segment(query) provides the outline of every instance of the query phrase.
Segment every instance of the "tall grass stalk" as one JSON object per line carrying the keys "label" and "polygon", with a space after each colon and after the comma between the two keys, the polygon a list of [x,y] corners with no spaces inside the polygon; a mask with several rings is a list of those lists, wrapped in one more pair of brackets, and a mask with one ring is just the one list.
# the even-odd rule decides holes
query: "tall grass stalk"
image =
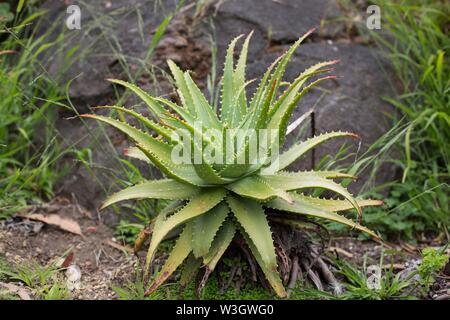
{"label": "tall grass stalk", "polygon": [[46,51],[51,50],[56,46],[57,41],[48,41],[46,36],[36,37],[32,30],[32,26],[44,12],[30,12],[27,7],[23,14],[19,14],[11,26],[4,25],[0,33],[2,40],[0,44],[0,218],[5,216],[32,202],[53,197],[53,184],[59,175],[54,168],[56,158],[60,155],[55,138],[53,105],[62,100],[61,91],[57,81],[47,73],[39,60],[39,55]]}
{"label": "tall grass stalk", "polygon": [[449,192],[450,162],[450,67],[449,59],[450,39],[448,35],[450,19],[450,7],[446,1],[428,1],[406,0],[395,2],[379,0],[375,1],[382,9],[382,27],[391,37],[385,38],[374,32],[374,38],[378,44],[387,50],[398,79],[401,85],[401,90],[397,96],[387,100],[403,113],[409,123],[403,138],[399,143],[403,151],[403,157],[395,163],[403,169],[402,179],[395,184],[392,194],[393,199],[398,201],[397,206],[398,210],[412,211],[426,229],[437,229],[447,232],[450,225],[450,215],[448,197]]}

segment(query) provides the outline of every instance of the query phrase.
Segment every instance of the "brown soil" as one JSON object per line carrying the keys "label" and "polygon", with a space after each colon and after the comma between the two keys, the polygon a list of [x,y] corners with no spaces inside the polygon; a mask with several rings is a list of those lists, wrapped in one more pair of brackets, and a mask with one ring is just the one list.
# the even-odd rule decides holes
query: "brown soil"
{"label": "brown soil", "polygon": [[[78,205],[72,203],[64,198],[57,198],[49,205],[33,208],[33,213],[52,214],[57,213],[60,217],[73,219],[78,223],[84,235],[81,236],[62,230],[56,226],[44,225],[39,229],[41,222],[34,222],[26,219],[16,218],[8,223],[3,222],[0,226],[0,256],[4,256],[12,266],[33,260],[45,266],[59,258],[71,248],[74,255],[73,263],[79,267],[82,275],[81,282],[81,289],[76,291],[71,295],[75,299],[113,299],[117,298],[112,286],[120,286],[132,279],[139,261],[129,247],[125,246],[114,239],[113,230],[102,222],[102,216],[85,210]],[[363,257],[367,255],[367,265],[378,264],[383,247],[381,244],[371,241],[362,241],[349,237],[332,239],[326,251],[362,267]],[[387,267],[393,266],[394,270],[401,271],[406,267],[405,263],[418,258],[420,248],[426,246],[433,246],[432,242],[421,244],[416,248],[406,244],[394,244],[391,248],[384,246],[384,251],[389,253],[389,258],[385,258],[384,263]]]}
{"label": "brown soil", "polygon": [[82,229],[83,237],[62,230],[55,226],[45,225],[35,235],[21,228],[19,223],[0,228],[0,255],[4,256],[8,262],[14,265],[33,260],[38,262],[42,265],[46,265],[62,256],[71,247],[74,254],[73,262],[81,269],[81,289],[72,294],[75,299],[112,299],[115,295],[112,286],[122,282],[133,274],[137,260],[134,255],[127,252],[125,247],[121,248],[121,244],[114,242],[113,231],[101,222],[101,216],[96,216],[76,205],[71,204],[64,200],[60,199],[52,204],[59,207],[58,214],[62,217],[66,217],[76,220]]}

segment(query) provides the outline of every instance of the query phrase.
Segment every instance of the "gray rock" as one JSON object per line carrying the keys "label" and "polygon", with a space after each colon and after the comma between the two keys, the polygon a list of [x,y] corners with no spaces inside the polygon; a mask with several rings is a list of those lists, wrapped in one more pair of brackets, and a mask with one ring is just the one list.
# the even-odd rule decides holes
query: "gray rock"
{"label": "gray rock", "polygon": [[335,21],[341,15],[335,0],[304,0],[300,1],[294,0],[225,0],[218,2],[210,12],[213,17],[214,25],[214,32],[217,44],[219,65],[223,61],[227,47],[231,40],[238,35],[254,31],[252,45],[249,49],[249,62],[262,57],[270,46],[275,44],[292,43],[309,30],[317,27],[317,32],[309,38],[326,37],[335,37],[343,31],[342,24]]}
{"label": "gray rock", "polygon": [[[41,25],[40,33],[49,32],[55,36],[65,31],[64,48],[59,53],[44,57],[51,73],[60,71],[65,52],[76,46],[79,46],[74,63],[65,75],[65,81],[73,79],[69,94],[76,109],[80,112],[88,112],[90,106],[114,103],[117,99],[114,89],[104,78],[135,76],[141,66],[150,67],[150,61],[143,61],[151,41],[154,30],[174,7],[176,1],[145,0],[119,1],[95,1],[80,3],[82,14],[82,30],[65,30],[64,19],[66,6],[65,1],[47,1],[43,6],[51,11]],[[382,112],[393,113],[392,109],[379,98],[391,92],[381,67],[388,65],[373,55],[373,49],[351,43],[331,44],[323,40],[322,36],[331,37],[339,32],[339,28],[328,33],[321,30],[300,48],[287,70],[286,80],[291,80],[306,67],[316,62],[331,59],[341,59],[342,62],[334,73],[343,78],[321,85],[322,90],[313,90],[303,100],[295,112],[294,118],[317,103],[315,129],[317,133],[332,130],[348,130],[358,133],[362,138],[361,152],[389,128],[390,124]],[[291,43],[310,28],[320,26],[323,19],[333,19],[341,15],[334,0],[229,0],[207,12],[213,19],[219,55],[218,73],[228,42],[236,36],[254,30],[254,36],[250,46],[248,78],[259,78],[266,68],[285,48],[283,44]],[[90,209],[97,208],[107,195],[118,187],[117,180],[123,173],[123,168],[117,157],[130,143],[114,129],[105,126],[105,132],[95,121],[65,120],[62,115],[57,125],[65,144],[79,149],[91,147],[91,167],[88,169],[74,157],[69,157],[68,162],[74,166],[60,184],[62,192],[69,195],[74,194],[82,205]],[[171,57],[184,69],[194,70],[194,79],[204,83],[210,64],[209,45],[204,33],[212,31],[201,23],[194,39],[190,29],[191,11],[182,14],[172,21],[152,60],[156,74],[156,80],[146,71],[136,82],[154,94],[172,94],[172,89],[164,74],[167,70],[164,60]],[[332,143],[317,150],[315,160],[336,151],[337,144]],[[379,181],[385,182],[393,178],[393,172],[389,168],[380,172]],[[310,156],[296,164],[296,168],[310,168],[314,159]],[[127,106],[143,110],[136,100],[128,100]],[[294,134],[287,143],[292,143],[296,141]],[[55,19],[61,19],[61,25],[53,23]],[[208,15],[201,20],[210,20]]]}
{"label": "gray rock", "polygon": [[[167,15],[175,9],[175,1],[140,0],[118,1],[94,1],[74,3],[53,0],[45,2],[42,7],[49,11],[43,17],[39,30],[40,34],[50,33],[53,39],[62,34],[65,36],[64,43],[57,55],[52,51],[50,55],[43,57],[51,74],[57,74],[64,65],[64,58],[66,53],[73,49],[77,50],[71,59],[72,64],[64,74],[65,82],[72,80],[69,94],[74,99],[76,108],[83,112],[87,111],[88,105],[94,105],[104,102],[106,96],[113,94],[112,86],[104,79],[115,76],[126,70],[134,74],[139,67],[149,67],[148,62],[143,60],[150,45],[154,31]],[[65,24],[65,20],[68,16],[66,9],[70,3],[79,5],[81,12],[81,30],[68,30]],[[59,20],[61,24],[53,23]]]}
{"label": "gray rock", "polygon": [[[321,36],[332,36],[338,33],[338,29],[326,28],[323,27],[325,21],[330,21],[334,20],[341,15],[335,0],[225,0],[217,5],[215,10],[217,15],[215,20],[217,24],[219,39],[224,40],[226,44],[230,39],[238,34],[250,32],[248,30],[254,30],[257,36],[261,36],[273,43],[289,43],[295,41],[304,33],[312,28],[318,28],[320,32]],[[260,49],[260,45],[257,45],[254,50]]]}
{"label": "gray rock", "polygon": [[[352,146],[348,151],[362,153],[375,141],[391,128],[391,122],[386,115],[391,115],[395,113],[394,108],[382,100],[382,96],[387,96],[393,91],[389,85],[384,72],[390,68],[387,61],[382,59],[380,55],[375,49],[360,45],[352,44],[334,44],[330,41],[323,41],[319,43],[307,43],[300,46],[287,68],[284,80],[291,81],[306,68],[318,62],[339,59],[339,63],[331,74],[338,76],[338,79],[323,82],[303,97],[293,115],[294,120],[314,106],[315,120],[315,134],[338,130],[354,132],[361,137],[361,146],[357,141],[347,140]],[[293,165],[291,169],[311,169],[312,163],[316,165],[325,155],[335,155],[344,141],[339,139],[325,144],[317,148],[312,159],[313,153]],[[249,66],[249,78],[260,77],[268,65],[280,54],[288,48],[286,46],[277,54],[269,54]],[[395,171],[392,166],[387,166],[377,173],[376,182],[386,182],[395,178]],[[368,177],[363,175],[354,190],[358,189]],[[296,137],[293,135],[288,138],[287,145],[292,144]],[[342,164],[351,164],[354,160],[353,156]]]}
{"label": "gray rock", "polygon": [[[286,71],[285,80],[292,80],[307,67],[320,61],[337,59],[342,60],[333,74],[339,76],[337,80],[325,82],[304,97],[294,113],[293,120],[309,109],[315,106],[315,122],[314,129],[316,134],[334,130],[345,130],[354,132],[361,137],[361,144],[357,141],[338,139],[322,146],[292,166],[292,169],[310,169],[326,156],[333,156],[346,141],[350,152],[361,154],[392,126],[386,115],[396,111],[381,99],[393,92],[386,78],[385,70],[389,70],[389,63],[381,57],[375,49],[341,40],[337,43],[327,39],[339,36],[343,27],[339,24],[329,24],[327,28],[320,28],[300,47]],[[341,14],[335,1],[255,0],[226,0],[215,7],[215,30],[219,52],[219,66],[222,61],[228,42],[237,35],[254,31],[254,35],[249,52],[249,68],[247,74],[249,79],[260,78],[269,64],[279,55],[286,50],[288,46],[274,46],[274,44],[292,43],[301,35],[313,27],[323,26],[323,21],[335,22]],[[381,183],[389,181],[397,177],[393,166],[385,165],[378,172],[373,183]],[[351,189],[357,190],[369,179],[367,171]],[[287,141],[288,146],[298,140],[299,136],[292,134]],[[355,161],[353,156],[341,164],[348,165]],[[249,96],[257,84],[252,84],[249,89]]]}
{"label": "gray rock", "polygon": [[234,24],[228,23],[230,28],[235,28],[238,32],[243,23],[251,25],[253,29],[257,29],[267,39],[279,43],[288,43],[297,40],[299,36],[314,27],[319,28],[322,20],[328,19],[333,19],[341,15],[335,0],[305,0],[301,1],[295,0],[228,0],[219,5],[217,11],[218,21],[229,18],[234,20]]}
{"label": "gray rock", "polygon": [[[203,41],[192,41],[188,30],[190,15],[186,14],[179,15],[171,20],[161,41],[153,53],[151,61],[145,60],[156,29],[167,15],[173,12],[178,1],[143,0],[111,1],[96,0],[87,2],[47,1],[41,6],[49,12],[43,16],[37,31],[40,35],[46,35],[49,42],[64,34],[64,39],[49,54],[40,57],[49,72],[56,77],[62,69],[68,67],[63,76],[61,83],[71,82],[69,93],[70,99],[77,113],[90,113],[93,106],[115,104],[122,90],[119,86],[115,89],[105,78],[136,79],[137,84],[154,95],[171,94],[172,86],[164,74],[168,69],[165,62],[168,57],[178,63],[181,68],[194,70],[194,80],[205,80],[210,67],[210,51]],[[70,167],[69,171],[57,185],[60,194],[71,197],[75,196],[82,205],[92,210],[98,208],[107,195],[119,189],[120,179],[124,177],[125,167],[120,159],[129,160],[141,169],[146,177],[159,174],[138,161],[133,161],[123,156],[123,150],[132,144],[123,135],[111,127],[102,125],[93,120],[64,119],[74,115],[74,111],[60,110],[56,125],[63,147],[69,147],[78,150],[78,155],[71,153],[64,158]],[[81,30],[68,30],[65,25],[66,9],[71,4],[79,4],[81,11]],[[145,115],[149,112],[137,98],[130,94],[124,102],[127,107],[131,107]],[[76,49],[70,60],[70,66],[63,60],[67,53]],[[104,219],[115,220],[117,216],[105,213]],[[85,152],[85,164],[79,157]],[[138,71],[142,68],[142,73],[138,77]]]}
{"label": "gray rock", "polygon": [[[56,76],[62,69],[68,66],[62,80],[64,84],[72,80],[69,92],[71,102],[78,113],[89,113],[92,106],[114,104],[117,100],[113,86],[104,79],[135,77],[139,67],[147,68],[138,79],[139,84],[154,94],[163,87],[162,92],[169,92],[168,80],[150,79],[148,70],[152,67],[152,63],[160,66],[163,61],[144,61],[155,30],[167,15],[174,10],[177,1],[142,0],[110,1],[95,1],[72,3],[65,1],[47,1],[41,6],[49,12],[44,15],[38,27],[37,33],[48,36],[48,42],[64,34],[64,40],[54,47],[59,49],[42,56],[41,59],[50,73]],[[66,162],[70,167],[69,171],[57,185],[59,193],[70,197],[75,196],[82,206],[92,210],[98,208],[106,196],[119,188],[120,178],[124,178],[124,166],[119,159],[124,157],[122,151],[131,144],[123,136],[111,127],[101,125],[93,120],[64,119],[68,116],[74,116],[73,112],[62,110],[56,124],[63,147],[69,147],[78,150],[77,154],[73,153],[65,155]],[[68,30],[65,25],[66,9],[69,4],[79,4],[81,11],[81,30]],[[141,105],[137,105],[138,100],[128,98],[126,105],[142,110]],[[77,48],[71,59],[71,66],[64,62],[65,54]],[[138,162],[131,161],[136,165],[140,166],[148,177],[149,169]],[[112,221],[116,219],[115,215],[105,214],[104,219]],[[160,52],[154,53],[164,55],[164,43]],[[79,156],[84,153],[85,164]],[[180,46],[179,42],[174,44],[178,51]],[[159,78],[163,72],[155,72]]]}

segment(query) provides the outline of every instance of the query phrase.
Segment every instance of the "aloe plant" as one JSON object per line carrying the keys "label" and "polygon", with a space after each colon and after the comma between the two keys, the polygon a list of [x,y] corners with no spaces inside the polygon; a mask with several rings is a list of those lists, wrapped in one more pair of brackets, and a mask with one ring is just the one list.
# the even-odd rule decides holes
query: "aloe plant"
{"label": "aloe plant", "polygon": [[[307,83],[311,77],[332,70],[327,68],[338,61],[326,61],[312,66],[302,73],[279,94],[283,85],[282,78],[289,60],[300,44],[312,31],[303,36],[286,52],[271,65],[263,76],[252,98],[247,101],[245,75],[248,46],[251,34],[245,39],[236,66],[233,57],[236,43],[242,36],[235,38],[230,44],[227,51],[221,84],[222,90],[219,112],[210,104],[191,78],[190,73],[181,71],[172,61],[168,61],[181,103],[177,104],[164,98],[151,96],[135,85],[119,80],[109,80],[130,89],[143,100],[153,114],[154,119],[147,118],[130,109],[117,106],[98,107],[111,109],[135,118],[142,126],[143,130],[106,116],[90,114],[81,116],[95,119],[111,125],[121,131],[137,144],[128,150],[128,155],[148,162],[160,169],[166,178],[142,183],[115,193],[106,200],[102,208],[124,200],[146,198],[174,200],[171,204],[155,218],[152,224],[151,238],[144,271],[148,273],[152,260],[159,245],[169,234],[179,230],[179,238],[165,264],[150,285],[147,293],[153,292],[187,259],[187,270],[203,265],[208,272],[212,272],[237,232],[241,234],[273,289],[279,297],[286,297],[286,292],[277,270],[277,258],[266,208],[293,213],[300,218],[306,216],[334,221],[365,232],[374,237],[378,237],[375,233],[337,212],[355,208],[360,216],[362,206],[380,205],[380,201],[355,199],[343,186],[332,179],[352,178],[342,172],[322,171],[288,172],[287,167],[311,149],[331,139],[357,136],[349,132],[329,132],[295,144],[276,158],[276,162],[266,161],[279,151],[274,149],[283,144],[290,118],[294,109],[303,95],[316,84],[331,77],[325,77]],[[220,164],[209,161],[204,151],[206,147],[217,152],[224,151],[225,142],[211,139],[203,134],[202,128],[213,128],[222,132],[232,129],[240,129],[244,133],[251,130],[276,130],[279,134],[266,150],[266,160],[253,163],[249,161]],[[185,130],[191,134],[190,146],[200,152],[202,161],[178,164],[173,161],[172,152],[183,143],[175,134],[179,130]],[[316,188],[326,189],[341,196],[343,200],[317,198],[305,195],[301,191]],[[233,154],[234,160],[249,153],[252,144],[246,141]],[[191,138],[199,133],[202,137],[200,144]],[[286,222],[292,223],[292,213]],[[276,222],[283,223],[283,219],[278,217]]]}

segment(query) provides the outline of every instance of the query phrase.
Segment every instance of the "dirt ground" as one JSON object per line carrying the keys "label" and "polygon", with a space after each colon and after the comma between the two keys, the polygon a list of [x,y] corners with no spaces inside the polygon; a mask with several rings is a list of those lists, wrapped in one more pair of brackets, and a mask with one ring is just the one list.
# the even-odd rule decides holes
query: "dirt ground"
{"label": "dirt ground", "polygon": [[13,265],[27,261],[33,260],[45,265],[59,258],[69,249],[74,253],[72,263],[77,265],[81,271],[81,288],[72,295],[74,299],[111,299],[116,296],[111,286],[120,284],[134,274],[137,258],[129,250],[131,249],[116,242],[113,236],[113,230],[101,222],[101,216],[85,210],[80,207],[60,198],[50,205],[50,210],[44,207],[39,213],[51,214],[52,210],[58,209],[58,216],[75,220],[81,228],[82,236],[65,231],[57,226],[49,225],[43,225],[39,222],[19,218],[15,218],[11,221],[0,226],[0,253]]}
{"label": "dirt ground", "polygon": [[[81,288],[72,294],[73,299],[113,299],[118,298],[112,286],[120,286],[132,279],[138,264],[138,259],[132,252],[130,247],[118,242],[114,237],[113,230],[102,222],[102,214],[90,212],[64,198],[56,198],[51,204],[33,208],[32,214],[56,215],[65,218],[74,220],[80,227],[82,235],[78,235],[61,229],[61,226],[47,224],[34,220],[27,219],[17,216],[0,224],[0,255],[4,256],[10,264],[14,265],[33,260],[38,262],[42,265],[46,265],[62,257],[67,250],[72,249],[73,255],[72,263],[78,266],[81,271]],[[406,244],[390,244],[391,248],[372,241],[361,241],[351,237],[333,238],[326,250],[330,253],[361,266],[364,254],[367,254],[367,264],[378,264],[382,250],[389,253],[389,258],[385,259],[384,263],[388,268],[392,265],[395,270],[400,271],[404,269],[413,261],[420,257],[419,253],[420,247],[429,246],[434,242],[425,241],[416,247]]]}

